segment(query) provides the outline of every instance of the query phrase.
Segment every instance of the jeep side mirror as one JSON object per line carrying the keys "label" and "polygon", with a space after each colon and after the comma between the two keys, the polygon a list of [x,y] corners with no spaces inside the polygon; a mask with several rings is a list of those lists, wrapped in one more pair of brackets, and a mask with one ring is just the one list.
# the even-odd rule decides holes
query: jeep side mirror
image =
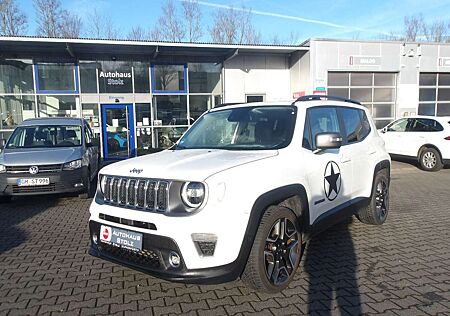
{"label": "jeep side mirror", "polygon": [[316,152],[318,152],[327,149],[336,149],[341,147],[342,145],[342,140],[343,142],[342,136],[338,133],[320,133],[316,135]]}

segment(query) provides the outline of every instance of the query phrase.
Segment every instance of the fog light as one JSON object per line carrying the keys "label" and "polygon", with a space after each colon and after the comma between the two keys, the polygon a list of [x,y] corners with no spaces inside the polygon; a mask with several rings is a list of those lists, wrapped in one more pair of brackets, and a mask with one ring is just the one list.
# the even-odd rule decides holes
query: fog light
{"label": "fog light", "polygon": [[181,262],[179,255],[175,252],[171,252],[169,255],[169,262],[172,267],[176,268],[180,266],[180,262]]}
{"label": "fog light", "polygon": [[75,184],[74,185],[75,188],[83,187],[85,185],[82,183],[77,183]]}
{"label": "fog light", "polygon": [[97,245],[98,239],[97,235],[95,234],[92,235],[92,240],[95,245]]}
{"label": "fog light", "polygon": [[199,255],[204,256],[213,256],[214,254],[217,240],[217,236],[213,234],[196,233],[191,235],[193,241],[196,246]]}

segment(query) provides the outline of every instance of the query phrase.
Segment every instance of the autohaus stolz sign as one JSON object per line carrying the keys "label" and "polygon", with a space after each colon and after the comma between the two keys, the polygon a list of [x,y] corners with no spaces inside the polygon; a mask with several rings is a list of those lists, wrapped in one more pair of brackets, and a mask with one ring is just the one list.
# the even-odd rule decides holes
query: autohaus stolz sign
{"label": "autohaus stolz sign", "polygon": [[115,86],[119,85],[122,86],[128,84],[128,82],[132,83],[131,82],[132,75],[131,72],[123,72],[113,71],[115,72],[107,71],[109,72],[104,71],[100,71],[99,74],[99,79],[106,81],[106,84],[110,86]]}

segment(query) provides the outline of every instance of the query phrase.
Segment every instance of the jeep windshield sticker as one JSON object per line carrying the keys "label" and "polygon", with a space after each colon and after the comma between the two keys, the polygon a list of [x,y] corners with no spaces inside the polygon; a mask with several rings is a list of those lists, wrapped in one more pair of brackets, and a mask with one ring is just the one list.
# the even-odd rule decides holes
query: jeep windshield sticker
{"label": "jeep windshield sticker", "polygon": [[341,188],[341,176],[339,167],[337,163],[333,161],[329,161],[325,169],[324,178],[324,191],[326,196],[329,201],[333,201],[338,195]]}

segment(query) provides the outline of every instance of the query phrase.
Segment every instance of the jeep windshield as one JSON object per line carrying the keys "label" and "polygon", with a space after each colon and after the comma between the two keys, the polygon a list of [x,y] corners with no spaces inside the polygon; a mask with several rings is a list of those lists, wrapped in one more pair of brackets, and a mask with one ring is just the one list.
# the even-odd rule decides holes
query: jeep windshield
{"label": "jeep windshield", "polygon": [[254,150],[279,149],[287,146],[291,141],[295,124],[296,114],[296,108],[291,106],[255,106],[253,107],[241,107],[210,112],[202,116],[186,133],[180,140],[175,149],[215,149],[238,150]]}
{"label": "jeep windshield", "polygon": [[13,133],[6,147],[10,149],[21,148],[41,148],[64,147],[70,147],[81,146],[81,126],[77,125],[70,125],[42,126],[38,125],[36,126],[29,126],[17,127]]}

